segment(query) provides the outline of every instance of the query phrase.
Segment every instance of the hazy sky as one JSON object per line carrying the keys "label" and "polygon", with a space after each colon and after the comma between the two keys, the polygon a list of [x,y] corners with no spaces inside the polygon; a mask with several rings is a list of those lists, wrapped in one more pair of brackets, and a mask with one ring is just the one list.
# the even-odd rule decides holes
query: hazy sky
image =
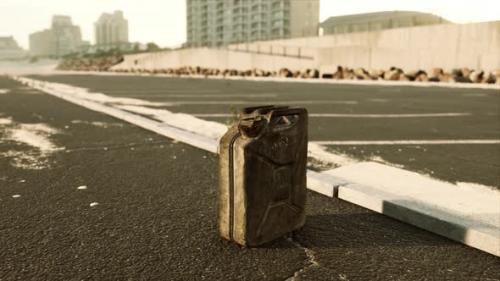
{"label": "hazy sky", "polygon": [[[162,46],[168,46],[179,45],[185,41],[186,32],[185,9],[185,0],[0,0],[0,36],[14,36],[21,46],[28,48],[28,37],[30,33],[49,27],[52,14],[61,14],[71,16],[74,23],[80,26],[85,40],[94,41],[93,30],[93,24],[102,12],[110,12],[117,9],[123,10],[127,19],[129,20],[130,40],[144,43],[153,41]],[[500,0],[377,0],[321,0],[321,21],[330,16],[387,10],[413,10],[434,13],[455,22],[461,23],[494,20],[500,20]]]}

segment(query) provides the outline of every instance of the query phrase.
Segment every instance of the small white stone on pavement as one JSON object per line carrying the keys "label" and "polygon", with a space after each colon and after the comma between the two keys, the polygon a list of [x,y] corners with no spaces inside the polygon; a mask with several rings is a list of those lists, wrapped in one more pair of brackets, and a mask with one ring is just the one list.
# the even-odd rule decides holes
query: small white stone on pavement
{"label": "small white stone on pavement", "polygon": [[90,202],[90,207],[94,207],[100,204],[96,202],[92,202],[91,204]]}

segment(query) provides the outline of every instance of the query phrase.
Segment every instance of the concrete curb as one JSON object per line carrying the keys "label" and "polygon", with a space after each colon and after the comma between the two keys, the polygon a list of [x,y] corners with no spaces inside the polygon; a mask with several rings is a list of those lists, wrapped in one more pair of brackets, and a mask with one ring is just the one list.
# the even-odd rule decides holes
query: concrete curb
{"label": "concrete curb", "polygon": [[[415,206],[411,206],[410,202],[403,200],[396,200],[368,191],[371,188],[353,184],[339,187],[338,198],[355,204],[379,213],[446,237],[469,246],[473,247],[496,256],[500,256],[500,229],[493,230],[493,229],[486,230],[477,228],[464,221],[459,221],[459,219],[445,219],[446,215],[440,214],[435,210],[431,212],[426,212]],[[482,226],[489,229],[492,226]]]}
{"label": "concrete curb", "polygon": [[308,169],[307,173],[307,177],[308,189],[324,195],[330,197],[338,197],[338,193],[339,187],[348,184],[348,182],[336,177],[323,173],[316,172]]}
{"label": "concrete curb", "polygon": [[433,179],[429,177],[397,168],[373,162],[361,162],[323,172],[334,179],[336,183],[344,181],[346,183],[338,186],[338,198],[438,234],[497,256],[500,256],[500,191],[458,185]]}
{"label": "concrete curb", "polygon": [[[450,188],[451,184],[442,182],[400,169],[376,163],[355,163],[347,162],[345,166],[321,173],[310,170],[307,171],[308,189],[329,197],[337,197],[341,199],[441,235],[500,257],[500,192],[492,191],[484,196],[479,192],[475,193],[468,190],[462,191]],[[217,153],[218,140],[210,138],[137,115],[111,106],[75,97],[70,91],[65,92],[51,87],[52,83],[48,83],[21,77],[14,77],[15,80],[25,83],[34,88],[83,107],[115,117],[148,130],[211,152]],[[401,176],[400,180],[391,178],[392,183],[382,182],[377,184],[377,178],[384,174]],[[451,200],[443,205],[443,201],[429,202],[436,197],[448,196]],[[497,208],[482,202],[470,202],[478,198],[493,203],[499,203]],[[453,199],[459,192],[463,193],[464,200],[455,202]],[[480,213],[476,216],[468,216],[467,212],[475,213],[479,210],[486,210],[485,214]],[[368,178],[363,182],[364,173],[368,174],[372,173],[372,178]],[[492,219],[483,215],[492,215]],[[403,188],[400,183],[406,183]],[[394,189],[394,182],[398,184]],[[442,193],[445,189],[449,193]],[[468,211],[467,207],[473,208]],[[364,185],[368,181],[369,185]]]}

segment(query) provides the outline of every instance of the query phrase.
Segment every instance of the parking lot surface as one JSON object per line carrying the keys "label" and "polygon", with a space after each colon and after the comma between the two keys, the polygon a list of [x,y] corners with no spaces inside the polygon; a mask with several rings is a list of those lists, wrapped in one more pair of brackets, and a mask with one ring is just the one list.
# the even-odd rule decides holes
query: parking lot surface
{"label": "parking lot surface", "polygon": [[[498,258],[348,203],[308,192],[307,225],[295,234],[259,248],[245,249],[221,240],[217,234],[216,217],[217,156],[162,137],[120,121],[65,102],[1,77],[0,88],[9,90],[0,96],[0,238],[0,280],[285,280],[295,276],[296,280],[498,280],[500,273]],[[34,142],[30,145],[14,137],[21,132],[25,136],[36,135],[45,141],[33,137]]]}
{"label": "parking lot surface", "polygon": [[[173,112],[189,113],[204,119],[230,124],[240,108],[251,105],[280,104],[306,107],[311,115],[309,130],[310,140],[323,142],[332,151],[346,154],[361,160],[373,160],[398,166],[450,182],[472,182],[500,189],[500,90],[466,89],[431,87],[344,85],[239,81],[179,78],[121,76],[75,75],[56,75],[52,76],[34,76],[38,79],[69,84],[114,96],[134,98],[168,104],[162,107]],[[378,141],[384,141],[385,145],[378,145]],[[343,144],[354,140],[355,144]]]}

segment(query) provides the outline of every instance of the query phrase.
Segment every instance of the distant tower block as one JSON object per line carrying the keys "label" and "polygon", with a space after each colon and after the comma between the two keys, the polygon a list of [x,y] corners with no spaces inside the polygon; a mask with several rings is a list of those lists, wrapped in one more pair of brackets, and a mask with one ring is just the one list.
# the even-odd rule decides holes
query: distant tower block
{"label": "distant tower block", "polygon": [[125,45],[128,45],[129,41],[128,34],[128,21],[126,20],[122,11],[115,11],[113,14],[103,13],[95,24],[95,39],[97,48],[101,49],[105,49],[120,48]]}
{"label": "distant tower block", "polygon": [[317,36],[319,27],[319,0],[212,0],[208,1],[196,0],[187,0],[187,46],[194,47],[200,47],[204,46],[211,47],[226,45],[234,43],[240,43],[264,40],[287,38]]}
{"label": "distant tower block", "polygon": [[82,44],[82,37],[80,27],[73,24],[71,19],[69,16],[55,15],[52,20],[51,28],[30,34],[30,51],[32,55],[43,56],[51,56],[60,57],[71,53],[78,52]]}

